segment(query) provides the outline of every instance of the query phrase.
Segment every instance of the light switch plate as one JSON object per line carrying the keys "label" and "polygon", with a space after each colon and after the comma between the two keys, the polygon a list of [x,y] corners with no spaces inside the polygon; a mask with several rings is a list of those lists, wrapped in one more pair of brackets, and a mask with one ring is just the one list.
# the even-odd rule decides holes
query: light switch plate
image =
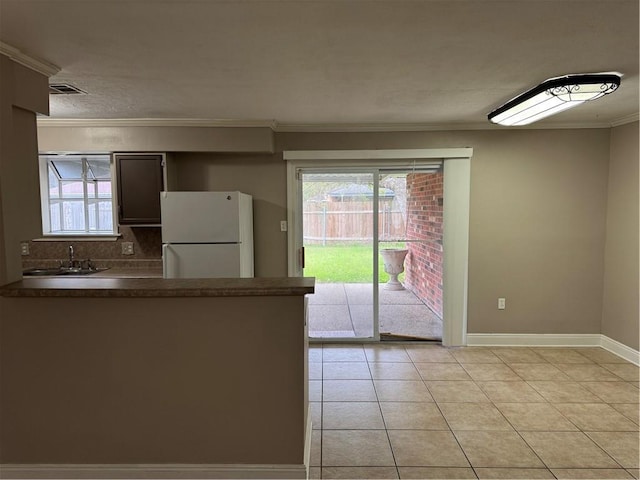
{"label": "light switch plate", "polygon": [[504,298],[498,298],[498,309],[500,310],[504,310],[506,307],[506,299]]}

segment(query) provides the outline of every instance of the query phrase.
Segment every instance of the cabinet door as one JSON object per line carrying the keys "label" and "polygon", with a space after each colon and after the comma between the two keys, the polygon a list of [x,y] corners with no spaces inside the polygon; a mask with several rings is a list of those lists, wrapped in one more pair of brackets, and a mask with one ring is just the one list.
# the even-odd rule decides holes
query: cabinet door
{"label": "cabinet door", "polygon": [[159,225],[161,221],[160,208],[160,193],[163,189],[163,156],[159,154],[115,154],[118,182],[118,198],[119,206],[118,211],[119,223],[124,225],[131,224],[143,225],[154,224]]}

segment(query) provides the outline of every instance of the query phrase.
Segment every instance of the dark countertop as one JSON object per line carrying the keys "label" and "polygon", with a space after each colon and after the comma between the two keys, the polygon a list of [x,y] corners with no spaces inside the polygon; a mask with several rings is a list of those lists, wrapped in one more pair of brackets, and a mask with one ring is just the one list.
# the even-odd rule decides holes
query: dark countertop
{"label": "dark countertop", "polygon": [[0,295],[6,297],[225,297],[248,296],[299,296],[314,293],[315,278],[309,277],[243,278],[179,279],[147,278],[127,278],[123,276],[113,277],[91,275],[79,277],[32,277],[0,287]]}

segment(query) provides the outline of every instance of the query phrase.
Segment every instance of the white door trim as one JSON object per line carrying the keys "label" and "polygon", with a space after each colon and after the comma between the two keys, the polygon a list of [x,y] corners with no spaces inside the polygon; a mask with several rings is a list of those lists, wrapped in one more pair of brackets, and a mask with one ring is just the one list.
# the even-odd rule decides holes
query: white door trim
{"label": "white door trim", "polygon": [[468,266],[469,225],[470,185],[470,158],[444,159],[444,198],[443,221],[443,333],[442,344],[446,346],[462,346],[467,344]]}
{"label": "white door trim", "polygon": [[283,152],[283,157],[287,162],[287,203],[288,237],[288,276],[302,276],[298,247],[302,246],[301,195],[297,174],[298,168],[352,168],[369,166],[373,168],[388,167],[410,167],[428,164],[430,160],[442,160],[444,164],[444,233],[443,248],[444,252],[443,281],[443,346],[466,346],[469,224],[470,174],[470,160],[473,153],[473,148],[453,148],[447,149],[350,150],[290,151]]}
{"label": "white door trim", "polygon": [[311,161],[316,165],[321,161],[326,160],[331,161],[340,160],[342,165],[344,160],[390,160],[394,161],[405,160],[419,160],[436,159],[459,158],[470,158],[473,153],[473,148],[447,148],[443,149],[390,149],[368,150],[313,150],[291,151],[284,151],[283,156],[284,160],[293,161]]}

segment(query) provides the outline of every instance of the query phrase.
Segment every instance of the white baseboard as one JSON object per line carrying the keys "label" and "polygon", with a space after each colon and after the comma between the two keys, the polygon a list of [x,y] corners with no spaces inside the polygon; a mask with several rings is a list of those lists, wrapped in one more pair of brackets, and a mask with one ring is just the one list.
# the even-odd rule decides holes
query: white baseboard
{"label": "white baseboard", "polygon": [[477,334],[467,333],[467,346],[547,346],[588,347],[601,347],[622,358],[636,365],[640,365],[640,352],[608,337],[600,334]]}
{"label": "white baseboard", "polygon": [[177,479],[307,479],[307,468],[304,464],[296,465],[272,465],[244,464],[233,465],[211,464],[200,465],[186,464],[135,464],[115,465],[111,464],[103,465],[96,464],[80,465],[47,464],[19,465],[3,464],[0,468],[0,478],[7,479]]}
{"label": "white baseboard", "polygon": [[304,478],[309,478],[309,471],[311,460],[312,434],[313,429],[312,422],[311,404],[308,402],[307,415],[306,430],[305,435],[304,457],[304,462],[306,477]]}
{"label": "white baseboard", "polygon": [[286,479],[299,480],[308,478],[311,451],[312,431],[311,408],[309,404],[307,415],[307,429],[305,433],[304,464],[298,465],[252,465],[248,464],[230,465],[209,464],[203,465],[182,464],[98,465],[82,465],[42,464],[26,465],[8,464],[0,465],[0,478],[5,479],[158,479]]}
{"label": "white baseboard", "polygon": [[636,350],[606,336],[602,335],[601,347],[605,349],[630,362],[640,366],[640,352]]}
{"label": "white baseboard", "polygon": [[472,346],[577,346],[600,346],[601,342],[601,334],[497,334],[477,334],[467,333],[467,345]]}

